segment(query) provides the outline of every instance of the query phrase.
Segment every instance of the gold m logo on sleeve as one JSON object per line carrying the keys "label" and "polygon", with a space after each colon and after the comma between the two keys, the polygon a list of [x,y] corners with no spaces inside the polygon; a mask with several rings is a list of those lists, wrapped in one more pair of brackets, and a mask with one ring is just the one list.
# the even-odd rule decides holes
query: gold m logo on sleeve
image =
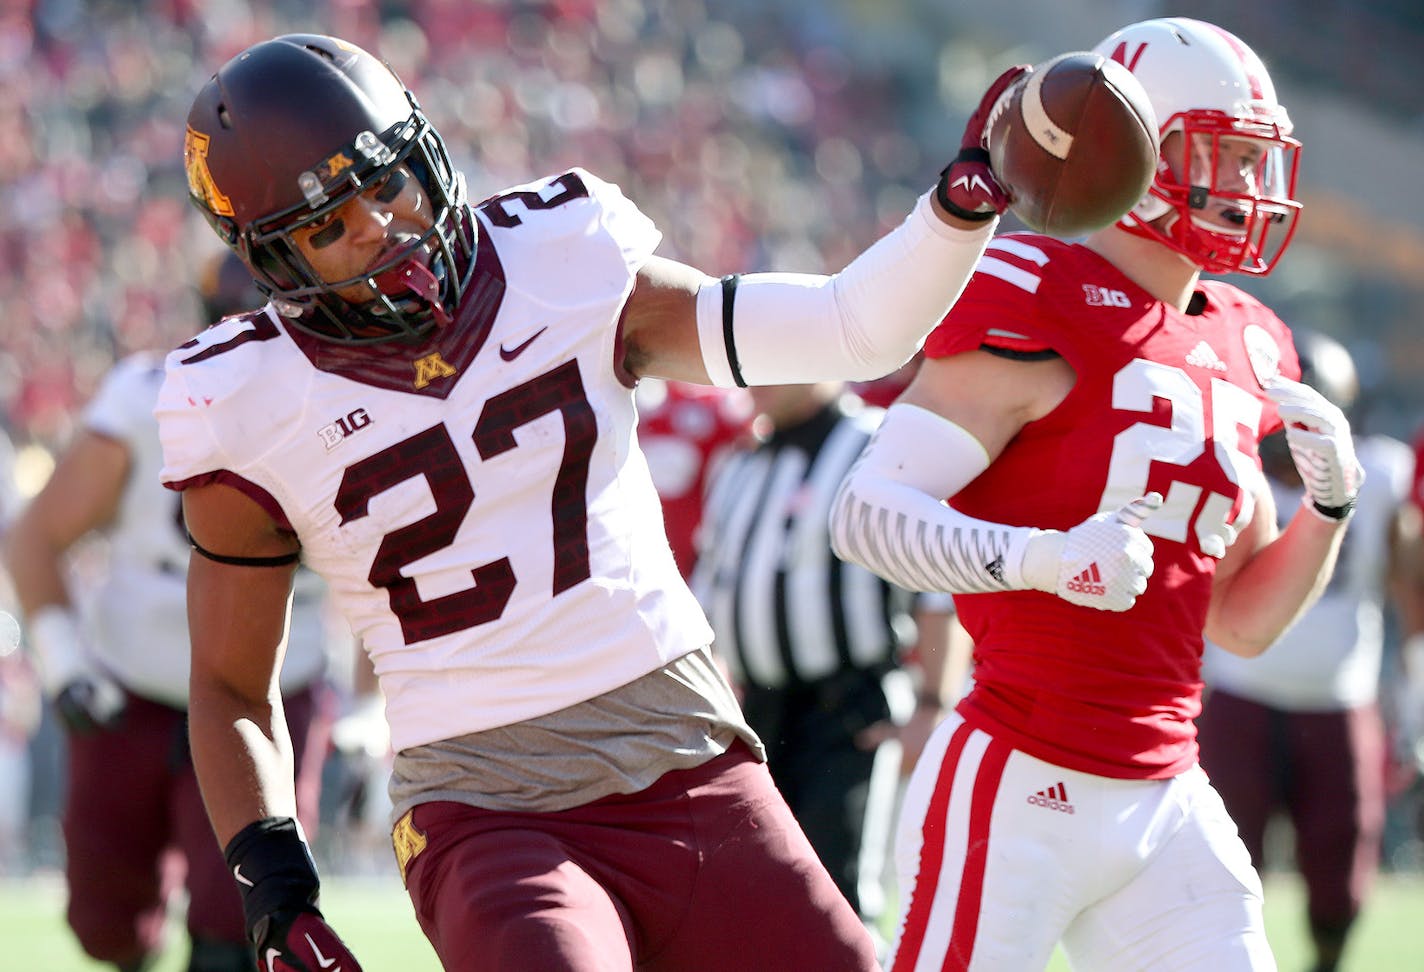
{"label": "gold m logo on sleeve", "polygon": [[392,833],[392,841],[403,883],[407,880],[408,867],[413,861],[427,846],[427,837],[413,825],[413,811],[408,811],[399,819]]}

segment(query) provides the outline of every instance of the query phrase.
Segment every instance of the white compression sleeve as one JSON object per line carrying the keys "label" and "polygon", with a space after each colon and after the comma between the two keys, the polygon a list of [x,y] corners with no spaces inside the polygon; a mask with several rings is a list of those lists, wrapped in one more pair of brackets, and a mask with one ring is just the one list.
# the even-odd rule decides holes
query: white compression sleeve
{"label": "white compression sleeve", "polygon": [[998,220],[988,220],[983,228],[969,231],[947,226],[933,213],[927,193],[903,222],[833,276],[765,272],[731,277],[700,289],[697,304],[698,330],[704,362],[713,384],[723,387],[810,382],[830,379],[866,380],[884,376],[909,360],[959,297],[993,233]]}
{"label": "white compression sleeve", "polygon": [[882,423],[841,486],[832,509],[830,526],[834,553],[910,590],[979,593],[1032,588],[1023,573],[1024,555],[1032,539],[1047,532],[1028,527],[1014,527],[975,519],[953,510],[937,497],[952,497],[988,467],[989,457],[981,444],[966,429],[928,410],[899,402],[888,409]]}

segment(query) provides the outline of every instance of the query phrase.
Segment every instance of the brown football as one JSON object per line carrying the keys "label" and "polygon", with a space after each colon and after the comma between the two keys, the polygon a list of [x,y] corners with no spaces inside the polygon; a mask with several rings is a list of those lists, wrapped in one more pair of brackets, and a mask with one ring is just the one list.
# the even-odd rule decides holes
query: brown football
{"label": "brown football", "polygon": [[989,127],[990,163],[997,179],[1014,195],[1013,213],[1031,229],[1058,237],[1077,236],[1113,224],[1145,196],[1155,173],[1159,155],[1158,124],[1149,97],[1133,74],[1118,62],[1090,52],[1070,52],[1044,62],[1010,88]]}

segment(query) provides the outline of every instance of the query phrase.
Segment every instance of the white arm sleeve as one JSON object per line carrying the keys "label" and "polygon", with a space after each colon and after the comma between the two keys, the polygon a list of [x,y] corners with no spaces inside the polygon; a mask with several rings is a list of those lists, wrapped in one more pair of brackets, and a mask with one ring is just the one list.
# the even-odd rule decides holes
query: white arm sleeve
{"label": "white arm sleeve", "polygon": [[833,277],[810,274],[764,273],[730,277],[701,289],[696,307],[703,360],[713,384],[724,387],[812,382],[831,379],[866,380],[886,375],[908,361],[962,293],[998,222],[988,219],[982,229],[962,230],[946,225],[934,213],[926,193],[906,219]]}
{"label": "white arm sleeve", "polygon": [[1030,540],[1054,532],[997,524],[962,515],[937,498],[954,496],[989,466],[989,457],[982,445],[966,430],[932,411],[899,402],[889,408],[879,428],[840,487],[832,508],[830,526],[833,550],[840,558],[864,567],[909,590],[978,593],[1037,588],[1024,578],[1023,563]]}

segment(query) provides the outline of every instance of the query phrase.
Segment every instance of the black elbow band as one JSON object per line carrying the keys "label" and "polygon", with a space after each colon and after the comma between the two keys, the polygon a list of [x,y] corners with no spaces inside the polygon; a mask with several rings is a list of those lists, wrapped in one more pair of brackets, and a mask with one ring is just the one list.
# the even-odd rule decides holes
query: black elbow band
{"label": "black elbow band", "polygon": [[736,291],[740,274],[730,274],[721,278],[722,292],[722,320],[725,346],[729,365],[735,385],[745,388],[747,384],[742,374],[736,349],[733,325],[733,315]]}
{"label": "black elbow band", "polygon": [[1317,502],[1312,501],[1315,510],[1328,519],[1340,521],[1348,519],[1353,513],[1356,503],[1356,499],[1351,499],[1344,505],[1333,507],[1324,506]]}
{"label": "black elbow band", "polygon": [[187,539],[192,549],[207,559],[226,565],[252,567],[271,567],[291,565],[299,561],[301,556],[300,551],[273,557],[237,557],[219,554],[205,549],[188,532]]}

